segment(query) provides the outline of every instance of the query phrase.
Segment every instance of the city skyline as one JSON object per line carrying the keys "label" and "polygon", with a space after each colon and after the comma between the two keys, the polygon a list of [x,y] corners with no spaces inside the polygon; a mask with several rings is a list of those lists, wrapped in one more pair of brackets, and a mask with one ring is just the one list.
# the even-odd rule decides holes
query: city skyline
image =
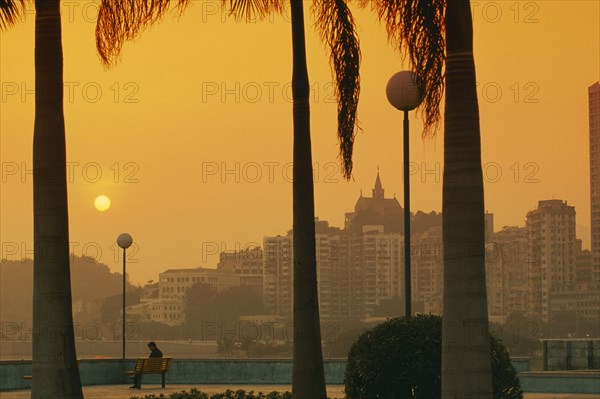
{"label": "city skyline", "polygon": [[[496,323],[505,323],[508,318],[520,314],[546,324],[566,313],[597,321],[600,310],[598,290],[600,268],[592,262],[591,250],[582,250],[582,241],[575,236],[575,208],[565,200],[539,200],[537,206],[526,214],[526,226],[505,226],[494,229],[494,213],[485,214],[486,232],[485,261],[489,320]],[[358,320],[369,321],[386,316],[385,312],[403,312],[399,300],[404,297],[403,212],[397,199],[385,196],[385,187],[378,172],[370,196],[361,194],[352,212],[345,212],[345,226],[334,227],[324,220],[316,220],[316,251],[320,315],[322,321]],[[263,237],[262,241],[249,248],[219,252],[216,268],[207,267],[180,268],[174,264],[160,271],[157,279],[136,288],[141,298],[128,306],[127,317],[133,323],[158,322],[170,327],[194,323],[194,317],[188,321],[186,314],[191,308],[188,301],[216,301],[216,294],[222,292],[224,304],[243,294],[252,297],[240,320],[246,322],[292,320],[293,230],[284,234]],[[411,295],[414,313],[442,314],[443,281],[444,271],[441,214],[418,214],[412,219],[411,260]],[[80,298],[73,305],[73,312],[79,317],[106,320],[105,307],[99,299],[85,300]],[[76,268],[95,268],[106,278],[108,269],[104,264],[92,264],[88,259],[76,258]],[[12,261],[6,275],[5,288],[13,285],[19,262]],[[109,276],[120,281],[121,275],[113,274]],[[27,317],[28,312],[21,312],[19,317]],[[80,274],[75,286],[82,283]],[[31,271],[31,260],[26,263]]]}
{"label": "city skyline", "polygon": [[[505,226],[494,233],[489,233],[486,240],[486,277],[490,321],[504,323],[509,315],[519,314],[546,322],[566,312],[571,312],[585,318],[597,318],[600,311],[600,299],[597,294],[599,268],[591,263],[591,251],[581,249],[581,241],[575,238],[575,209],[563,200],[543,200],[538,202],[537,208],[527,213],[527,226]],[[356,218],[347,218],[348,223],[343,229],[331,226],[325,221],[318,221],[316,228],[317,268],[321,320],[372,319],[380,306],[403,297],[404,278],[403,237],[396,225],[399,215],[393,207],[384,206],[390,199],[383,198],[383,189],[378,177],[372,197],[360,197],[355,208],[363,213]],[[292,312],[292,231],[284,235],[265,237],[262,246],[242,251],[221,253],[218,268],[170,269],[162,272],[157,283],[158,296],[150,296],[132,308],[137,321],[152,320],[172,325],[185,323],[184,311],[188,291],[193,290],[196,283],[209,286],[217,292],[233,287],[246,286],[261,294],[267,317],[290,320]],[[442,315],[443,275],[442,229],[439,217],[424,223],[416,223],[411,251],[413,255],[412,300],[416,312]],[[387,226],[379,224],[380,212],[387,213],[391,220]],[[493,214],[487,214],[488,225],[493,228]]]}
{"label": "city skyline", "polygon": [[[160,275],[172,269],[181,271],[186,270],[191,271],[195,269],[216,270],[222,261],[223,256],[227,256],[227,254],[235,254],[237,257],[240,252],[247,252],[257,248],[261,249],[264,244],[264,239],[269,238],[265,232],[261,237],[255,241],[241,242],[234,242],[233,246],[222,242],[211,241],[201,242],[201,248],[202,260],[200,265],[196,264],[184,267],[181,267],[177,264],[169,264],[163,265],[156,275],[150,276],[148,280],[138,280],[132,278],[130,270],[127,271],[128,279],[131,283],[142,285],[154,281],[158,281]],[[527,220],[529,213],[534,212],[533,206],[524,216],[522,225],[508,225],[500,226],[495,223],[496,214],[492,212],[486,211],[486,234],[488,234],[487,230],[492,233],[498,233],[503,231],[507,228],[511,229],[516,228],[525,229]],[[384,195],[385,189],[385,185],[381,186],[380,173],[378,170],[375,178],[371,196],[365,195],[361,189],[358,198],[358,203],[363,199],[367,199],[379,197],[383,200],[399,202],[394,193],[392,197]],[[2,258],[2,260],[19,260],[18,257],[25,253],[24,259],[28,258],[32,260],[33,250],[18,248],[11,242],[3,242],[3,256],[7,253],[11,256]],[[110,267],[111,263],[102,258],[101,247],[87,243],[87,249],[81,248],[82,251],[92,251],[93,255],[89,256],[91,261],[108,265]],[[321,219],[318,214],[315,216],[318,223],[327,225],[327,229],[352,229],[352,225],[348,225],[349,221],[348,216],[355,213],[340,210],[345,216],[346,221],[341,226],[329,225],[329,220]],[[392,228],[391,232],[398,231],[394,234],[404,235],[399,229],[404,216],[397,211],[392,220],[386,220],[386,226],[389,221]],[[120,264],[121,260],[121,251],[115,243],[110,249],[115,262]],[[291,225],[288,228],[282,231],[274,233],[274,238],[284,238],[291,233]],[[80,256],[75,251],[81,246],[76,242],[71,242],[71,250],[72,256]],[[133,256],[128,256],[128,260],[133,262],[134,266],[139,261],[136,256],[137,250],[135,248]],[[550,200],[538,200],[537,205],[544,202],[563,202],[563,199],[554,199]],[[430,214],[418,209],[410,211],[413,217],[419,213]],[[413,224],[411,236],[416,237],[421,231],[415,231],[415,227]],[[441,218],[438,223],[434,227],[439,227],[441,235]],[[491,227],[487,225],[488,221],[487,216],[491,217]],[[114,272],[119,273],[119,268],[110,268]],[[581,229],[580,226],[576,226],[578,233]],[[431,211],[441,216],[441,212]],[[288,248],[288,255],[291,256],[290,248]],[[581,241],[581,237],[577,236],[575,237]],[[441,250],[441,240],[438,244]],[[577,214],[573,206],[569,207],[574,209],[574,213]],[[385,229],[382,224],[380,229]],[[400,210],[403,204],[399,204]],[[590,248],[582,248],[590,251]]]}
{"label": "city skyline", "polygon": [[[146,282],[168,266],[192,267],[218,263],[218,254],[208,256],[210,262],[203,262],[198,243],[216,243],[220,250],[260,241],[263,235],[281,234],[291,227],[291,134],[290,103],[288,99],[289,65],[289,23],[283,18],[256,24],[240,24],[199,3],[178,20],[168,19],[125,47],[120,64],[104,72],[93,49],[94,9],[71,6],[64,10],[65,96],[69,169],[72,182],[69,186],[71,240],[75,254],[96,256],[116,272],[120,267],[116,236],[126,230],[139,246],[127,270],[134,282]],[[523,225],[526,213],[535,207],[538,200],[555,198],[567,201],[577,209],[578,235],[589,249],[589,218],[588,107],[587,88],[598,79],[598,3],[570,2],[571,15],[565,16],[560,3],[533,3],[534,9],[521,3],[474,2],[475,45],[482,125],[482,151],[486,184],[486,208],[497,216],[496,225]],[[345,210],[349,211],[361,191],[371,189],[376,166],[380,166],[388,195],[402,199],[400,114],[387,104],[384,90],[387,80],[395,71],[408,67],[388,45],[383,31],[366,12],[356,11],[363,45],[362,92],[359,115],[364,132],[357,136],[354,181],[343,183],[336,154],[335,113],[327,55],[310,27],[306,29],[313,102],[316,215],[342,227]],[[33,14],[27,14],[25,21],[0,36],[2,191],[0,232],[2,243],[17,243],[18,259],[33,249],[31,229],[31,147],[33,112]],[[442,129],[435,141],[418,139],[422,122],[411,113],[411,156],[418,169],[412,177],[412,209],[441,211]],[[105,213],[93,209],[94,198],[106,194],[113,203]],[[556,37],[549,34],[569,18],[579,21]],[[270,44],[258,51],[248,44],[265,40]],[[195,37],[219,37],[204,42]],[[181,54],[191,54],[187,64]],[[554,58],[558,48],[562,56]]]}

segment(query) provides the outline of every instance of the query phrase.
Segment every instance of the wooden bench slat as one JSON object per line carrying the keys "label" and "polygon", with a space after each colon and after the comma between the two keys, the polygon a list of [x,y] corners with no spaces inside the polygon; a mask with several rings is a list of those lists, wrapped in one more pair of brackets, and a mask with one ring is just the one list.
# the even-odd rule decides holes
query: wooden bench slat
{"label": "wooden bench slat", "polygon": [[172,358],[168,357],[161,358],[138,358],[135,366],[133,371],[128,371],[125,373],[131,375],[140,374],[154,374],[165,373],[169,371],[172,362]]}

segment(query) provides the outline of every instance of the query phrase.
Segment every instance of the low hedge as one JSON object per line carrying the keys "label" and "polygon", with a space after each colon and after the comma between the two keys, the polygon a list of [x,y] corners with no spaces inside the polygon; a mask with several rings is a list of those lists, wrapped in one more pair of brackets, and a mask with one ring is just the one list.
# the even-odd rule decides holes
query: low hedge
{"label": "low hedge", "polygon": [[144,397],[133,396],[129,399],[292,399],[291,392],[278,392],[274,391],[269,393],[264,393],[260,392],[256,393],[254,391],[236,390],[237,391],[227,390],[222,393],[218,393],[210,395],[195,388],[192,388],[189,392],[186,391],[182,391],[169,394],[161,394],[157,395],[153,394],[142,396]]}

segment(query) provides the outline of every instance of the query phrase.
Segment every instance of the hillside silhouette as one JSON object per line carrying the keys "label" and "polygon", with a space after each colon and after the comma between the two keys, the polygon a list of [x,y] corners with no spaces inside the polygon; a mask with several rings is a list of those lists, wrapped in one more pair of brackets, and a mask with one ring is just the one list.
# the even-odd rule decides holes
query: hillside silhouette
{"label": "hillside silhouette", "polygon": [[[0,322],[22,323],[21,322],[31,323],[32,316],[33,270],[33,260],[28,259],[21,261],[0,261]],[[90,258],[73,256],[71,266],[72,294],[74,307],[82,303],[103,303],[107,297],[121,295],[122,289],[122,274],[110,271],[109,267]]]}

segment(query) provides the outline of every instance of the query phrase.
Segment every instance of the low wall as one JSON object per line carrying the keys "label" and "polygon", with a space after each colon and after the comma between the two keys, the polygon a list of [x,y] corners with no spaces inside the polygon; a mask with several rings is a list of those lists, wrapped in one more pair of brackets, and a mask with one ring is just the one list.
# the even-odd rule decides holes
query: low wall
{"label": "low wall", "polygon": [[[124,375],[124,371],[133,369],[135,362],[134,360],[126,360],[124,364],[121,359],[81,359],[79,367],[81,381],[83,385],[105,385],[126,383],[128,378]],[[31,361],[20,360],[18,361],[0,361],[0,390],[26,389],[31,387],[31,381],[22,378],[26,375],[32,375],[32,368]]]}
{"label": "low wall", "polygon": [[[292,360],[253,359],[212,359],[208,360],[188,359],[174,359],[170,370],[166,376],[166,384],[291,384],[292,366]],[[82,385],[106,385],[127,383],[131,381],[123,372],[134,369],[135,359],[129,359],[124,362],[119,359],[81,359],[79,367]],[[31,361],[1,361],[0,366],[0,390],[26,389],[31,387],[31,381],[21,378],[25,375],[31,375]],[[346,360],[326,360],[324,363],[326,382],[330,384],[343,384]],[[143,383],[160,383],[160,375],[148,375],[143,377]]]}
{"label": "low wall", "polygon": [[593,394],[600,394],[600,371],[566,371],[558,372],[546,371],[544,372],[529,372],[519,373],[519,379],[524,392],[549,393]]}
{"label": "low wall", "polygon": [[[167,375],[167,383],[180,384],[274,384],[284,385],[292,383],[292,360],[245,360],[174,360],[171,369]],[[324,365],[326,383],[335,385],[344,383],[344,375],[346,364],[346,360],[325,360]],[[160,375],[143,376],[143,382],[160,383]]]}
{"label": "low wall", "polygon": [[511,362],[517,373],[526,372],[530,371],[530,357],[511,357]]}
{"label": "low wall", "polygon": [[26,361],[23,360],[19,361],[0,361],[0,390],[9,390],[29,388],[32,384],[30,382],[21,378],[25,375],[31,375],[31,361]]}
{"label": "low wall", "polygon": [[[171,369],[166,377],[167,386],[171,384],[252,384],[262,385],[275,384],[284,385],[291,384],[292,360],[270,359],[209,359],[205,360],[193,359],[174,359]],[[512,360],[515,368],[520,369],[519,376],[523,390],[527,392],[554,393],[591,393],[600,394],[600,371],[528,372],[528,358],[516,358]],[[126,384],[132,382],[123,372],[134,368],[135,359],[123,361],[119,359],[82,359],[79,366],[82,385],[107,385]],[[31,387],[31,381],[23,380],[22,376],[31,374],[31,361],[0,361],[0,390],[26,389]],[[333,385],[343,385],[346,363],[345,359],[333,359],[324,361],[326,383]],[[148,375],[143,378],[143,384],[160,384],[160,375]]]}

